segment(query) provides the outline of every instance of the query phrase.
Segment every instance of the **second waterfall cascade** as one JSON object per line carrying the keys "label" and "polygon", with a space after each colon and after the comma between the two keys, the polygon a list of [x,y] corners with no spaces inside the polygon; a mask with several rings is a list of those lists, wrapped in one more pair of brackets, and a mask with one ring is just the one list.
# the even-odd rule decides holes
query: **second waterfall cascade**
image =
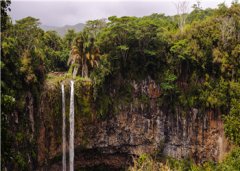
{"label": "second waterfall cascade", "polygon": [[66,123],[65,119],[66,121],[65,110],[65,94],[64,89],[64,85],[62,82],[61,86],[62,94],[62,115],[63,119],[62,128],[62,148],[63,152],[62,161],[63,169],[61,170],[66,171],[66,126],[65,121]]}
{"label": "second waterfall cascade", "polygon": [[74,82],[72,79],[70,82],[71,87],[70,102],[70,114],[69,118],[70,124],[70,129],[69,146],[69,157],[70,171],[73,171],[74,169]]}

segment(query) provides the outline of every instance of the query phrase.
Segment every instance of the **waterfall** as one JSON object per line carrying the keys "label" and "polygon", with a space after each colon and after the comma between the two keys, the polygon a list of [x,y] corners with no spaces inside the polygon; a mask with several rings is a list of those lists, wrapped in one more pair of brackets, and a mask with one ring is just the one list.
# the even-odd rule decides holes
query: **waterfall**
{"label": "waterfall", "polygon": [[66,171],[66,131],[65,118],[66,120],[65,111],[65,95],[64,88],[64,84],[61,84],[62,96],[62,119],[63,117],[62,124],[62,148],[63,152],[62,159],[63,171]]}
{"label": "waterfall", "polygon": [[71,87],[70,104],[70,118],[69,116],[70,124],[70,130],[69,147],[69,157],[70,171],[73,171],[74,169],[74,81],[71,80],[70,83]]}

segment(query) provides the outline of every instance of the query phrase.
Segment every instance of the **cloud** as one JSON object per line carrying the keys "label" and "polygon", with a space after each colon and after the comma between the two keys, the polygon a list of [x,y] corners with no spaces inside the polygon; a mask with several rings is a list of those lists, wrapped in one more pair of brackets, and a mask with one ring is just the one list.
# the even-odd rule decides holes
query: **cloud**
{"label": "cloud", "polygon": [[[40,19],[41,23],[45,25],[60,26],[67,25],[65,24],[71,25],[79,23],[83,23],[89,20],[104,18],[107,18],[114,15],[119,16],[136,16],[140,17],[145,15],[149,15],[153,13],[164,13],[167,15],[172,15],[176,13],[176,10],[174,4],[177,0],[163,1],[129,1],[75,1],[58,1],[13,1],[11,5],[11,10],[10,15],[14,20],[18,20],[25,17],[30,16]],[[209,1],[203,0],[201,5],[205,8],[208,7],[216,7],[219,2],[213,1]],[[192,4],[196,1],[192,1],[189,4],[189,9],[191,9]],[[227,0],[227,4],[230,4],[231,0]]]}

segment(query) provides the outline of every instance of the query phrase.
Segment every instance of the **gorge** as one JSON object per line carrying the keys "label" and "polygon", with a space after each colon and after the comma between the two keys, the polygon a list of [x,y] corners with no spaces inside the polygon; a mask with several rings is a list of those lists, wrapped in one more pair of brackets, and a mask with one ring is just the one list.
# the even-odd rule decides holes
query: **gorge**
{"label": "gorge", "polygon": [[193,5],[191,13],[179,13],[173,16],[157,13],[142,17],[130,16],[111,16],[106,19],[99,19],[87,21],[80,33],[69,29],[63,38],[54,31],[45,31],[40,28],[40,20],[30,16],[13,22],[9,14],[11,0],[2,0],[1,5],[1,114],[1,170],[8,171],[68,171],[118,171],[122,170],[135,171],[240,171],[240,22],[240,4],[236,1],[232,2],[231,6],[227,6],[223,3],[214,9],[202,9],[199,2]]}

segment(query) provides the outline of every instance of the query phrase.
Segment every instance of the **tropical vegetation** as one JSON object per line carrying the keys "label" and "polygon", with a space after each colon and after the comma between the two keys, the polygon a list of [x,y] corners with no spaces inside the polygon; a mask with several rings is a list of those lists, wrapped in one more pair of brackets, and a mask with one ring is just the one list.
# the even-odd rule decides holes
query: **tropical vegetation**
{"label": "tropical vegetation", "polygon": [[[49,73],[69,72],[75,76],[91,79],[94,89],[94,97],[99,117],[106,117],[111,113],[117,113],[114,107],[122,104],[126,101],[131,101],[132,81],[138,82],[149,77],[159,84],[162,92],[159,101],[159,106],[170,109],[173,113],[178,109],[185,111],[197,108],[203,115],[208,111],[212,111],[216,114],[223,117],[225,134],[236,148],[218,167],[217,164],[200,167],[204,170],[239,170],[240,120],[240,4],[234,1],[230,7],[220,3],[216,9],[202,9],[197,3],[193,7],[193,12],[186,14],[186,20],[183,27],[179,30],[179,21],[180,15],[168,16],[161,14],[154,14],[142,17],[121,17],[111,16],[106,20],[102,19],[87,22],[83,31],[78,33],[71,29],[62,39],[55,31],[43,31],[39,26],[40,20],[32,17],[26,17],[13,23],[8,13],[10,5],[10,0],[2,0],[1,5],[1,127],[2,152],[1,159],[2,167],[27,169],[29,165],[28,161],[36,161],[35,146],[35,138],[23,132],[29,127],[26,115],[28,111],[26,99],[30,98],[29,93],[33,94],[34,105],[38,107],[39,97],[44,81]],[[179,164],[184,168],[179,170],[199,170],[194,166],[187,166]],[[136,167],[141,167],[144,161],[140,161]],[[13,126],[12,123],[22,123]],[[168,167],[175,165],[170,163]]]}

